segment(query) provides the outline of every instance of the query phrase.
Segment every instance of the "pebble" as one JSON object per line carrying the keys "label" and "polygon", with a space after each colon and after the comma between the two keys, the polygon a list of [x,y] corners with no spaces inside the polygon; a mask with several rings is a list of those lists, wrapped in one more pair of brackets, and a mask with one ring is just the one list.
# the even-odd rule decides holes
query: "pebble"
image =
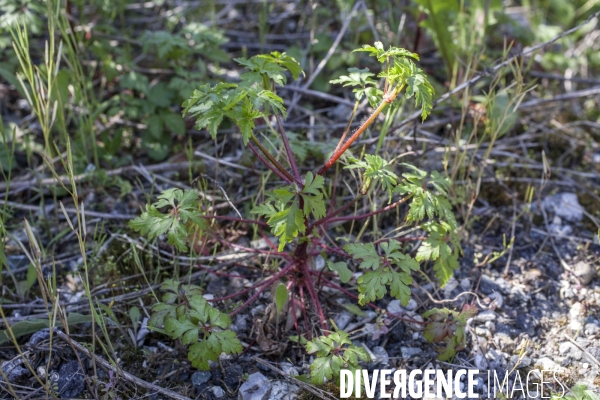
{"label": "pebble", "polygon": [[209,390],[213,395],[216,399],[222,399],[226,398],[226,392],[219,386],[212,386]]}
{"label": "pebble", "polygon": [[0,366],[0,368],[4,374],[0,374],[0,382],[4,381],[3,380],[3,376],[7,377],[9,382],[12,382],[17,379],[21,377],[30,375],[30,372],[28,368],[21,366],[23,362],[22,358],[17,358],[10,361],[3,362]]}
{"label": "pebble", "polygon": [[559,193],[555,195],[547,197],[542,201],[542,205],[546,210],[551,212],[563,219],[573,222],[578,222],[582,220],[584,215],[584,210],[578,200],[577,194],[564,192],[566,193]]}
{"label": "pebble", "polygon": [[562,369],[559,364],[554,361],[548,357],[542,357],[535,362],[535,365],[539,365],[543,370],[553,370],[551,371],[558,370],[562,370]]}
{"label": "pebble", "polygon": [[447,298],[451,297],[451,292],[459,286],[459,283],[453,276],[446,284],[443,288],[444,296]]}
{"label": "pebble", "polygon": [[489,329],[484,327],[478,326],[476,326],[475,329],[475,334],[479,336],[486,337],[487,337],[492,334],[491,333]]}
{"label": "pebble", "polygon": [[487,310],[477,314],[474,318],[475,320],[481,322],[493,321],[497,320],[497,316],[493,311]]}
{"label": "pebble", "polygon": [[375,346],[372,350],[373,355],[375,356],[375,360],[372,360],[375,362],[380,365],[384,366],[388,366],[389,364],[389,356],[387,352],[384,348],[380,346]]}
{"label": "pebble", "polygon": [[56,385],[59,397],[64,398],[77,398],[85,390],[85,383],[83,374],[78,361],[77,360],[73,360],[66,363],[63,363],[59,369],[58,374],[53,374],[53,385]]}
{"label": "pebble", "polygon": [[463,290],[469,291],[471,288],[471,283],[470,279],[466,278],[464,278],[460,281],[460,285]]}
{"label": "pebble", "polygon": [[211,380],[212,376],[211,372],[209,371],[197,371],[192,375],[191,379],[192,385],[193,383],[194,387],[200,386],[206,383]]}
{"label": "pebble", "polygon": [[280,365],[283,372],[290,376],[298,376],[299,374],[298,370],[292,364],[288,362],[281,362]]}
{"label": "pebble", "polygon": [[578,261],[573,268],[573,272],[579,279],[582,285],[586,286],[591,282],[596,275],[596,271],[594,267],[590,263],[583,261]]}
{"label": "pebble", "polygon": [[350,322],[354,316],[354,315],[347,311],[342,311],[335,319],[334,321],[336,325],[340,330],[344,330]]}
{"label": "pebble", "polygon": [[474,358],[474,363],[476,367],[480,370],[487,370],[488,368],[488,363],[486,359],[485,360],[485,356],[480,353],[477,353]]}
{"label": "pebble", "polygon": [[299,397],[301,390],[298,386],[287,382],[281,381],[276,381],[272,383],[272,388],[270,396],[267,400],[295,400]]}
{"label": "pebble", "polygon": [[272,384],[264,375],[259,372],[252,373],[254,374],[249,375],[248,380],[241,385],[238,392],[238,400],[268,400],[272,390]]}
{"label": "pebble", "polygon": [[587,335],[596,335],[600,333],[600,327],[598,324],[594,323],[587,323],[584,328],[584,333]]}
{"label": "pebble", "polygon": [[413,311],[417,309],[418,308],[418,304],[415,300],[411,298],[405,307],[405,309],[409,311]]}
{"label": "pebble", "polygon": [[402,306],[401,305],[400,300],[394,300],[390,301],[387,307],[387,311],[390,313],[395,314],[399,314],[403,312],[404,310]]}
{"label": "pebble", "polygon": [[401,347],[401,353],[403,358],[411,358],[411,357],[419,354],[423,352],[422,351],[420,348],[408,347]]}
{"label": "pebble", "polygon": [[575,302],[571,307],[569,311],[569,315],[570,319],[575,319],[583,315],[584,308],[583,304],[579,302]]}
{"label": "pebble", "polygon": [[493,293],[489,295],[489,298],[495,301],[494,304],[495,304],[497,308],[502,308],[504,301],[503,296],[497,292],[493,292]]}
{"label": "pebble", "polygon": [[576,346],[573,343],[569,342],[564,342],[559,345],[559,353],[562,355],[571,357],[576,360],[580,360],[583,356],[583,352]]}

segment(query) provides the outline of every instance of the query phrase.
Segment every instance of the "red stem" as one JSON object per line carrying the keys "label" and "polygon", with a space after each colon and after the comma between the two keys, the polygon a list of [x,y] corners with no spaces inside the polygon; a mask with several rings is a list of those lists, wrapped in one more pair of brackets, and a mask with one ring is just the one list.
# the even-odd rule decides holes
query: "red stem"
{"label": "red stem", "polygon": [[375,111],[371,115],[354,133],[348,140],[346,143],[336,150],[329,160],[323,166],[318,172],[319,175],[324,175],[326,172],[341,156],[364,132],[376,119],[386,106],[390,103],[397,97],[399,90],[393,90],[389,96],[384,97],[381,103]]}
{"label": "red stem", "polygon": [[292,169],[294,175],[297,181],[301,181],[301,177],[300,177],[290,145],[284,127],[282,120],[280,115],[276,115],[276,119],[278,127],[282,137],[282,141],[284,145],[290,165]]}
{"label": "red stem", "polygon": [[411,196],[407,196],[394,203],[387,206],[379,210],[374,211],[369,213],[350,216],[347,216],[329,219],[327,222],[346,221],[366,218],[388,211],[407,201]]}
{"label": "red stem", "polygon": [[[240,307],[229,314],[230,317],[234,316],[246,307],[263,293],[268,287],[268,285],[281,277],[291,269],[295,265],[294,263],[290,263],[285,267],[278,273],[261,284],[261,289],[240,306]],[[240,294],[241,293],[235,293],[234,297]],[[217,300],[212,300],[215,301]]]}
{"label": "red stem", "polygon": [[270,226],[266,223],[261,221],[249,219],[240,218],[225,216],[213,215],[210,215],[206,216],[200,216],[200,218],[207,219],[227,220],[230,221],[241,222],[253,224],[266,227]]}
{"label": "red stem", "polygon": [[318,220],[308,227],[308,231],[312,231],[312,228],[323,224],[330,221],[332,218],[349,208],[355,204],[362,196],[363,195],[359,195],[352,201],[334,211],[333,212]]}
{"label": "red stem", "polygon": [[326,333],[328,326],[317,294],[312,280],[310,277],[311,272],[307,265],[305,261],[301,261],[301,267],[305,276],[304,282],[304,286],[306,287],[310,297],[316,310],[322,330]]}
{"label": "red stem", "polygon": [[250,143],[248,143],[248,146],[258,159],[268,168],[277,175],[283,180],[290,184],[294,181],[293,177],[289,174],[285,175],[281,172],[274,166],[265,159],[254,146]]}

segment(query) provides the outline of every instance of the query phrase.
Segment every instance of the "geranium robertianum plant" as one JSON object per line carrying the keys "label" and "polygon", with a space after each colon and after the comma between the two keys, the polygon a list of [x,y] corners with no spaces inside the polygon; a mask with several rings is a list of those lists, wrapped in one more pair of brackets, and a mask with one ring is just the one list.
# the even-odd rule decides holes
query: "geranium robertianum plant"
{"label": "geranium robertianum plant", "polygon": [[[266,199],[250,211],[257,219],[206,214],[192,203],[199,198],[193,191],[169,190],[159,196],[159,202],[148,206],[143,214],[132,222],[132,227],[151,237],[167,234],[170,243],[182,252],[187,250],[186,241],[198,237],[192,233],[205,229],[210,220],[224,219],[254,224],[260,229],[268,228],[279,242],[266,254],[283,260],[282,266],[272,276],[248,289],[213,302],[251,294],[243,304],[228,315],[235,315],[276,283],[284,282],[288,299],[299,299],[288,304],[295,319],[298,304],[308,305],[307,296],[319,321],[323,336],[312,339],[305,310],[304,328],[308,343],[307,351],[319,356],[310,368],[314,383],[338,375],[340,368],[356,367],[358,360],[368,358],[360,349],[353,345],[343,331],[331,331],[318,296],[317,284],[334,288],[358,300],[360,305],[369,304],[390,294],[406,305],[410,298],[411,273],[427,262],[432,262],[439,284],[444,285],[457,267],[460,248],[456,222],[446,195],[450,181],[436,172],[427,173],[407,164],[401,164],[404,173],[396,174],[397,167],[377,154],[365,154],[360,158],[346,157],[346,153],[356,141],[401,94],[416,103],[424,120],[431,112],[433,89],[425,74],[415,63],[419,56],[404,49],[392,47],[386,50],[380,42],[357,49],[374,56],[383,67],[377,77],[383,79],[383,89],[368,69],[350,69],[349,74],[331,82],[353,87],[357,102],[366,97],[374,110],[354,132],[345,131],[334,151],[318,170],[304,172],[297,163],[283,123],[287,115],[283,100],[275,90],[286,83],[288,71],[295,80],[303,73],[298,62],[288,55],[276,52],[235,60],[247,70],[240,75],[240,83],[207,84],[197,89],[183,105],[183,114],[196,118],[196,128],[208,130],[214,140],[219,136],[219,126],[227,119],[238,127],[244,144],[271,173]],[[328,228],[335,223],[364,220],[395,209],[405,206],[404,225],[424,233],[417,241],[404,237],[393,237],[365,243],[332,244],[325,239]],[[169,317],[153,318],[154,327],[176,338],[182,337],[187,344],[211,340],[210,320],[204,314],[219,311],[202,303],[203,314],[194,316],[191,325],[189,307],[180,305],[181,312],[169,311]],[[362,172],[359,186],[353,199],[342,203],[336,195],[340,173],[330,178],[327,172],[342,159],[345,167]],[[287,166],[264,146],[254,132],[257,120],[266,122],[270,128],[277,127]],[[232,343],[221,343],[215,338],[210,360],[218,357],[216,349],[236,354],[241,348],[234,336],[220,333],[220,337]],[[328,258],[328,274],[315,269],[313,259],[321,254]],[[352,213],[359,201],[366,198],[372,201],[371,211]],[[190,350],[189,357],[195,366],[207,368],[206,359],[196,360],[197,352]],[[183,293],[184,304],[195,304],[194,297],[199,295],[195,286],[189,295]],[[168,295],[169,306],[157,305],[155,311],[174,310],[175,297]],[[221,333],[227,320],[219,313],[216,330]],[[343,286],[354,280],[358,295]],[[381,202],[372,199],[382,190],[387,197]],[[222,238],[216,238],[220,243],[234,247],[241,247]],[[170,210],[164,213],[158,209],[170,204]],[[296,318],[293,323],[297,331],[301,331]],[[333,282],[337,273],[342,285]],[[170,282],[166,292],[175,292]],[[219,235],[208,229],[206,235]],[[202,321],[204,327],[192,328]],[[245,249],[260,254],[259,250]]]}

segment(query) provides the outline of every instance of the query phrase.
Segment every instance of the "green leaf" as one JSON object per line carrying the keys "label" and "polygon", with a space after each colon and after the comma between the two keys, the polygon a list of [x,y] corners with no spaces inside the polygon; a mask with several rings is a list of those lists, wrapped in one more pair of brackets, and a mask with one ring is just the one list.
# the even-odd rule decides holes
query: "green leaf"
{"label": "green leaf", "polygon": [[421,107],[421,113],[423,122],[431,112],[433,105],[433,99],[434,89],[421,69],[415,68],[414,72],[407,78],[406,99],[410,98],[414,96],[416,105]]}
{"label": "green leaf", "polygon": [[306,344],[306,350],[308,354],[316,354],[317,358],[313,362],[310,367],[311,373],[311,382],[315,384],[322,384],[325,379],[330,380],[339,377],[339,373],[342,368],[353,370],[357,369],[359,360],[366,361],[370,361],[370,357],[364,348],[352,345],[347,332],[342,331],[331,332],[329,336],[323,336],[315,338]]}
{"label": "green leaf", "polygon": [[387,293],[387,286],[389,286],[390,294],[400,300],[403,305],[407,305],[411,294],[409,286],[412,282],[412,277],[408,274],[404,272],[397,272],[393,269],[389,267],[385,267],[374,271],[368,271],[358,278],[359,290],[359,304],[364,305],[369,302],[372,302],[378,299],[382,299]]}
{"label": "green leaf", "polygon": [[370,53],[369,55],[376,57],[380,63],[386,62],[389,58],[404,57],[409,57],[414,59],[419,60],[418,55],[409,51],[405,49],[392,46],[386,51],[383,46],[382,42],[375,42],[373,46],[369,45],[365,45],[360,49],[353,50],[356,52],[366,52]]}
{"label": "green leaf", "polygon": [[352,271],[350,270],[345,262],[340,262],[334,263],[328,260],[327,264],[329,269],[338,273],[339,277],[343,284],[349,282],[352,277]]}
{"label": "green leaf", "polygon": [[322,192],[324,184],[324,178],[319,175],[313,175],[312,172],[308,172],[305,178],[305,185],[301,193],[301,196],[304,201],[304,215],[307,216],[311,213],[318,219],[324,217],[326,213],[326,209]]}
{"label": "green leaf", "polygon": [[[189,221],[193,222],[196,227],[205,228],[205,223],[202,219],[202,215],[198,209],[198,194],[192,190],[183,190],[175,188],[163,191],[158,197],[158,201],[152,205],[147,205],[146,210],[142,215],[136,218],[129,223],[130,227],[151,239],[155,238],[163,234],[167,234],[168,243],[174,246],[181,251],[187,251],[186,241],[189,235],[188,229],[186,225]],[[165,215],[158,210],[163,207],[170,207],[169,211]]]}
{"label": "green leaf", "polygon": [[286,285],[282,283],[277,286],[275,293],[275,301],[278,315],[279,314],[280,314],[284,306],[288,299],[288,291]]}
{"label": "green leaf", "polygon": [[[460,245],[452,227],[446,223],[429,222],[422,227],[429,233],[429,237],[422,243],[417,252],[416,261],[434,260],[434,270],[441,286],[444,286],[458,267],[458,253]],[[451,243],[455,250],[450,246]]]}
{"label": "green leaf", "polygon": [[391,171],[389,163],[381,157],[377,155],[373,155],[365,154],[365,160],[363,161],[353,158],[348,159],[352,163],[344,168],[350,169],[363,168],[365,169],[363,176],[363,184],[361,188],[361,193],[366,194],[373,181],[381,181],[382,187],[388,194],[389,202],[391,202],[392,196],[396,188],[399,178],[395,173]]}
{"label": "green leaf", "polygon": [[[13,335],[17,338],[40,331],[40,330],[48,328],[50,321],[47,319],[29,319],[14,323],[11,327]],[[88,323],[92,321],[92,316],[75,313],[70,313],[67,319],[67,324],[72,325],[84,323]],[[0,330],[0,345],[2,345],[12,339],[12,337],[7,329],[3,330]],[[55,326],[60,327],[63,325],[58,319]]]}
{"label": "green leaf", "polygon": [[199,337],[198,334],[199,327],[195,324],[188,320],[180,321],[174,317],[170,316],[165,319],[164,323],[165,331],[175,339],[181,338],[183,345],[191,344],[197,342]]}
{"label": "green leaf", "polygon": [[368,243],[366,244],[348,244],[344,246],[344,250],[351,255],[353,258],[362,260],[359,267],[363,269],[375,269],[379,268],[381,258],[372,243]]}

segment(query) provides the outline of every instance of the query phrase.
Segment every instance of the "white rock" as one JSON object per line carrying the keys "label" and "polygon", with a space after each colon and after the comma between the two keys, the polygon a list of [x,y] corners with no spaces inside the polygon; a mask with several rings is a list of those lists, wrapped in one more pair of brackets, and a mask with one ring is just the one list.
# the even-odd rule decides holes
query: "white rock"
{"label": "white rock", "polygon": [[553,212],[558,216],[569,221],[575,222],[582,221],[584,214],[584,209],[579,203],[577,195],[574,193],[560,193],[555,195],[547,197],[543,200],[542,205],[547,210]]}
{"label": "white rock", "polygon": [[558,363],[547,357],[542,357],[535,362],[535,366],[536,365],[540,366],[542,370],[550,370],[554,371],[558,370],[562,370],[562,369]]}
{"label": "white rock", "polygon": [[271,400],[296,400],[299,396],[301,391],[298,386],[284,381],[275,381],[272,385],[271,393],[268,399]]}
{"label": "white rock", "polygon": [[579,279],[582,285],[588,285],[593,279],[596,275],[596,271],[594,267],[590,263],[583,261],[579,261],[573,268],[573,272]]}
{"label": "white rock", "polygon": [[344,330],[352,319],[353,319],[354,315],[347,311],[342,311],[334,320],[336,325],[340,330]]}
{"label": "white rock", "polygon": [[215,398],[220,399],[226,398],[226,392],[219,386],[213,386],[208,390],[212,392]]}
{"label": "white rock", "polygon": [[503,296],[497,292],[493,292],[493,293],[489,295],[489,298],[495,301],[496,307],[498,308],[502,308],[503,302]]}
{"label": "white rock", "polygon": [[471,289],[471,283],[470,279],[466,278],[463,278],[460,282],[460,284],[461,288],[467,291]]}
{"label": "white rock", "polygon": [[452,291],[458,287],[460,285],[459,284],[454,277],[452,277],[443,288],[444,294],[445,297],[448,298],[451,296]]}
{"label": "white rock", "polygon": [[403,358],[409,358],[413,356],[421,353],[423,351],[419,348],[409,347],[401,347],[401,353]]}
{"label": "white rock", "polygon": [[475,320],[481,322],[494,321],[498,319],[498,318],[494,312],[489,310],[487,310],[477,314],[474,318]]}
{"label": "white rock", "polygon": [[400,300],[391,300],[387,307],[387,311],[390,313],[395,314],[399,314],[403,312],[404,310],[401,304]]}
{"label": "white rock", "polygon": [[405,308],[409,311],[413,311],[417,309],[418,308],[418,304],[415,300],[411,298]]}
{"label": "white rock", "polygon": [[238,400],[265,400],[269,399],[269,395],[271,394],[272,386],[271,382],[263,375],[259,372],[249,375],[248,380],[241,385],[238,392]]}

